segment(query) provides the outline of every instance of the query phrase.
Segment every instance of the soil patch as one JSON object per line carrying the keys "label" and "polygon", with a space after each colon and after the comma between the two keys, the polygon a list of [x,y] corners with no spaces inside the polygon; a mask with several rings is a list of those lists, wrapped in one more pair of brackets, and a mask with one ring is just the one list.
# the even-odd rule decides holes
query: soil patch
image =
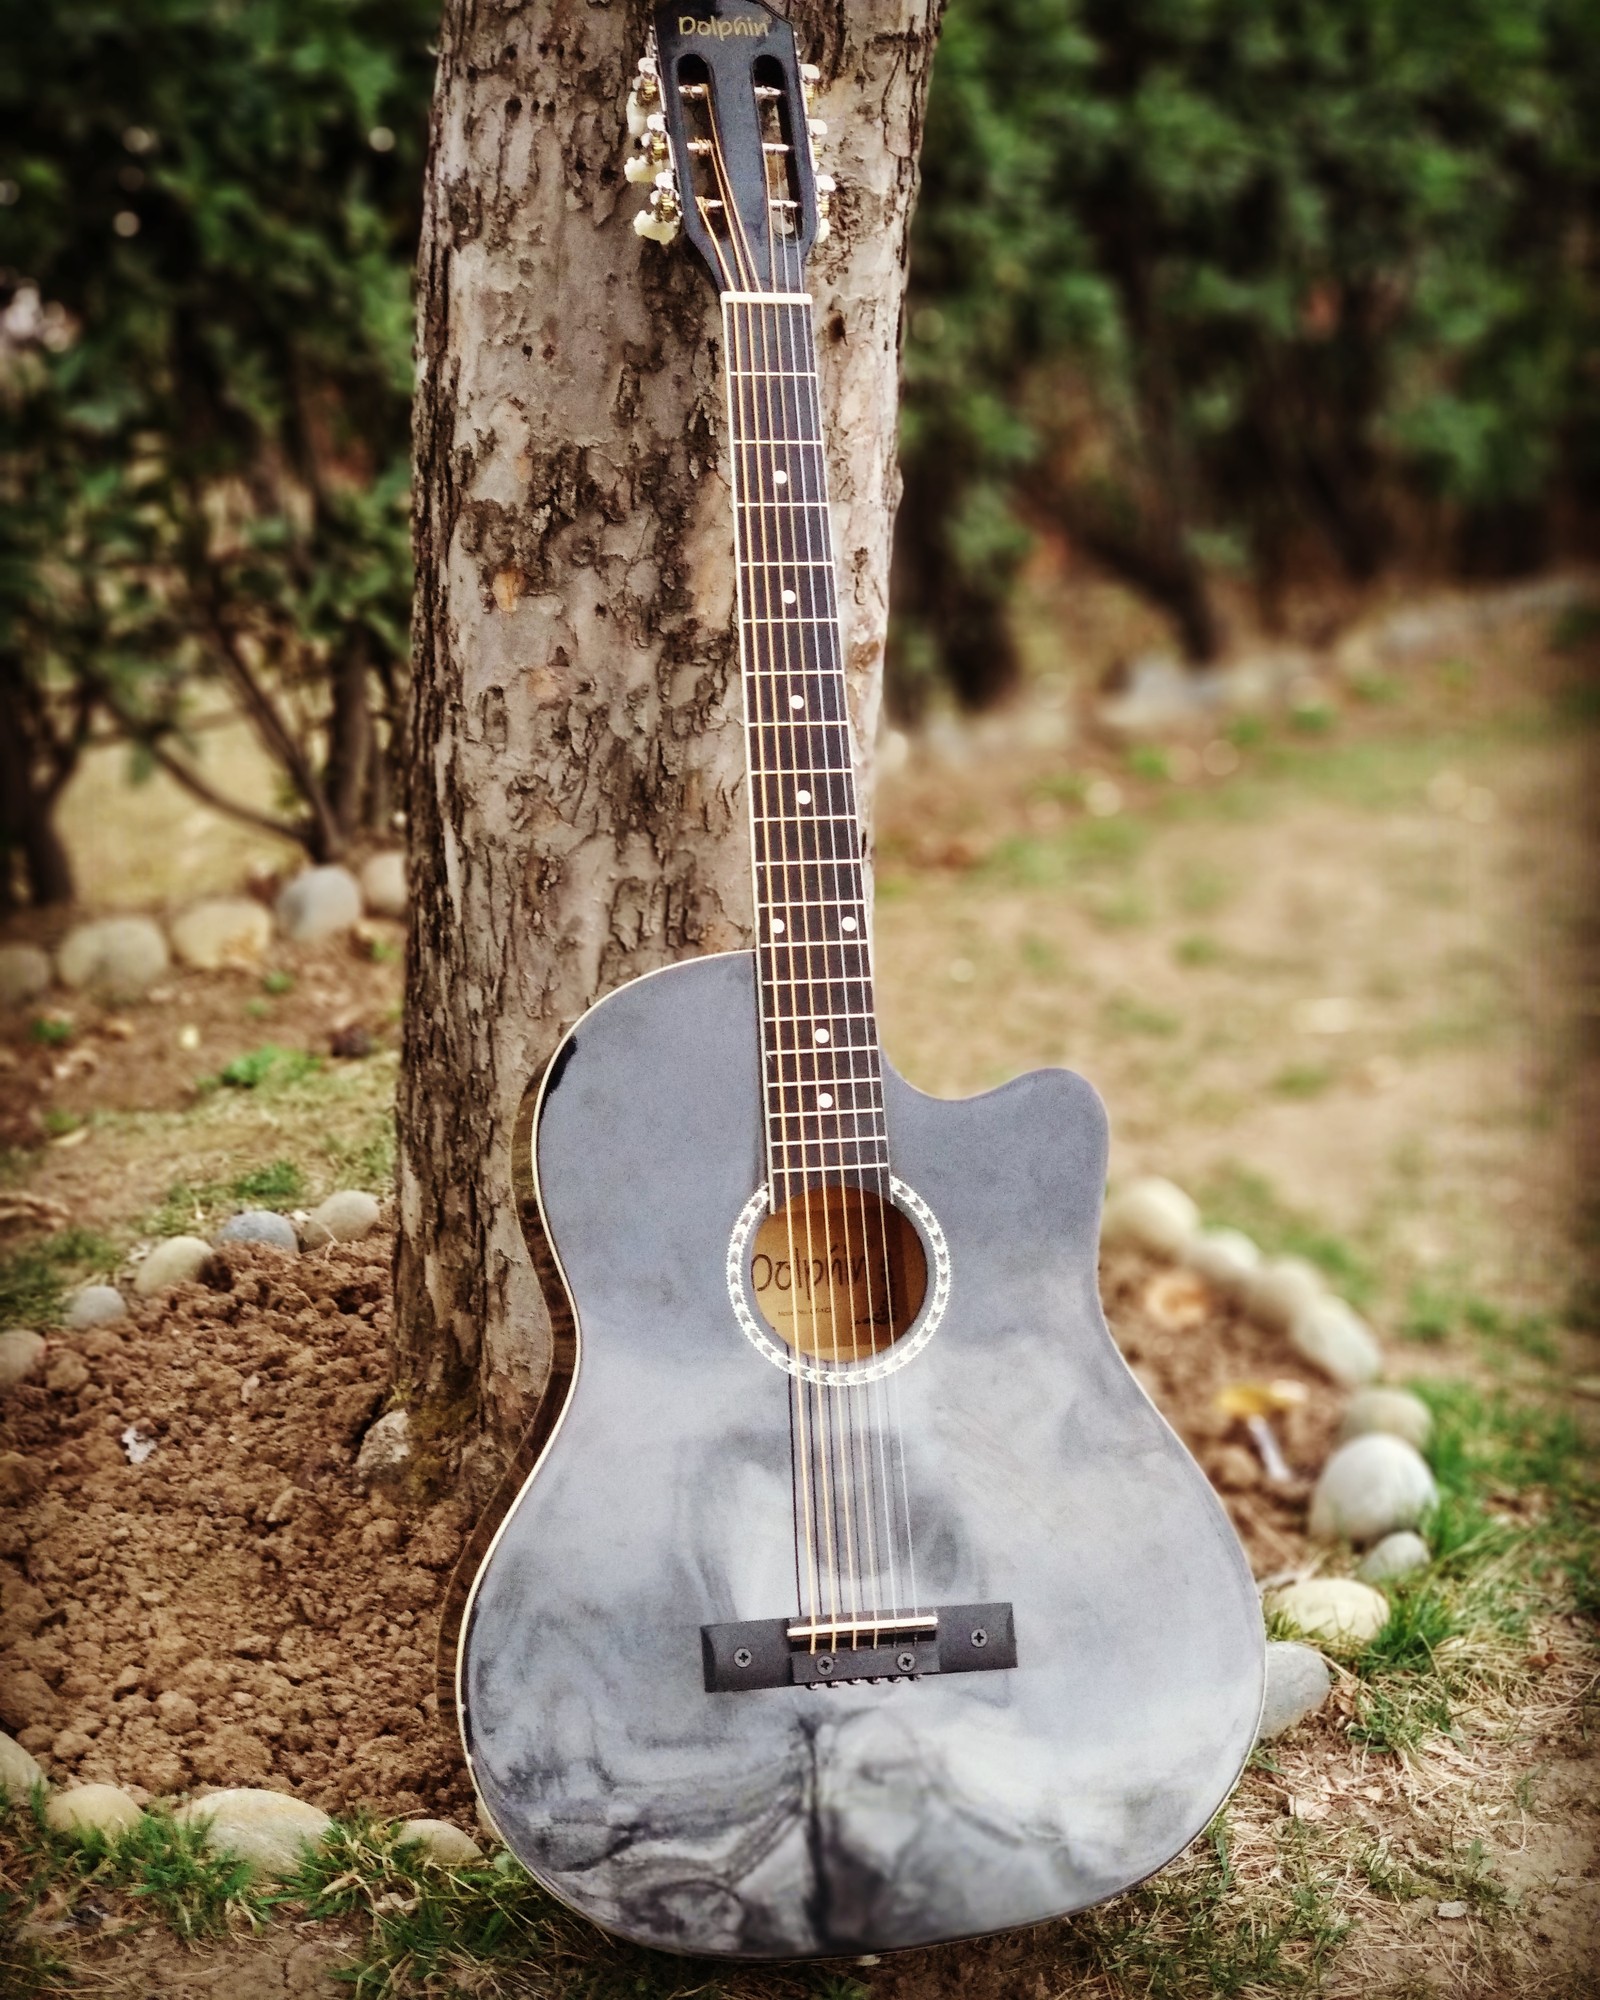
{"label": "soil patch", "polygon": [[[21,1455],[0,1520],[5,1649],[0,1652],[0,1716],[61,1780],[112,1780],[151,1796],[237,1783],[279,1785],[333,1812],[359,1805],[387,1816],[429,1811],[472,1824],[471,1786],[433,1690],[435,1641],[446,1582],[470,1526],[459,1503],[361,1487],[354,1470],[361,1437],[383,1408],[388,1378],[391,1243],[386,1237],[291,1258],[261,1246],[229,1246],[198,1280],[159,1302],[137,1305],[126,1327],[53,1337],[45,1376],[6,1397],[0,1449]],[[1304,1481],[1275,1489],[1215,1399],[1231,1381],[1290,1377],[1304,1384],[1305,1401],[1288,1412],[1281,1435],[1292,1466],[1317,1464],[1338,1411],[1336,1395],[1295,1367],[1274,1338],[1196,1292],[1193,1324],[1163,1324],[1157,1269],[1121,1254],[1105,1270],[1107,1304],[1125,1349],[1155,1399],[1218,1482],[1260,1572],[1303,1557]]]}

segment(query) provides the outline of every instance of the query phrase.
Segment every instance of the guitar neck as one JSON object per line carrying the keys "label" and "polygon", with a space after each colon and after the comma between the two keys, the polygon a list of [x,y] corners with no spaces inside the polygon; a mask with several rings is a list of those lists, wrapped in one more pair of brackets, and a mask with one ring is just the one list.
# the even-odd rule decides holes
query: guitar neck
{"label": "guitar neck", "polygon": [[887,1186],[888,1163],[863,864],[840,634],[810,298],[799,294],[723,293],[739,616],[747,733],[769,1180],[775,1205],[838,1175]]}

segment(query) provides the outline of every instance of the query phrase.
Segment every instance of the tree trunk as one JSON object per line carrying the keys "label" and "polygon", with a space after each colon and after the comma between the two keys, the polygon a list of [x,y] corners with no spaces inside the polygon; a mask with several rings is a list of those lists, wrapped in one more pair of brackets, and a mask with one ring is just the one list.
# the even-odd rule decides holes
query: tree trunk
{"label": "tree trunk", "polygon": [[[601,993],[672,960],[749,943],[751,898],[717,305],[692,251],[641,243],[630,227],[640,194],[623,180],[625,96],[645,40],[645,8],[447,0],[421,246],[416,444],[416,655],[410,729],[411,934],[398,1128],[397,1373],[443,1473],[462,1451],[465,1489],[481,1494],[525,1427],[550,1363],[550,1318],[518,1225],[512,1147],[522,1100],[564,1031]],[[834,237],[812,262],[857,753],[866,758],[876,728],[886,623],[901,300],[925,95],[941,0],[797,0],[791,11],[806,57],[822,66],[823,164],[839,178]]]}

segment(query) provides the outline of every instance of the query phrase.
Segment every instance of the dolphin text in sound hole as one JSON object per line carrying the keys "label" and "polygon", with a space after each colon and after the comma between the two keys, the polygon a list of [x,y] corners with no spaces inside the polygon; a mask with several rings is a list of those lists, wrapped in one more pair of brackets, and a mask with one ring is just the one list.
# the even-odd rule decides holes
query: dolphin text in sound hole
{"label": "dolphin text in sound hole", "polygon": [[811,1189],[762,1221],[753,1242],[750,1281],[761,1314],[774,1333],[792,1349],[820,1361],[844,1364],[864,1360],[894,1344],[917,1319],[927,1288],[927,1266],[922,1244],[913,1223],[892,1203],[869,1190],[846,1184]]}

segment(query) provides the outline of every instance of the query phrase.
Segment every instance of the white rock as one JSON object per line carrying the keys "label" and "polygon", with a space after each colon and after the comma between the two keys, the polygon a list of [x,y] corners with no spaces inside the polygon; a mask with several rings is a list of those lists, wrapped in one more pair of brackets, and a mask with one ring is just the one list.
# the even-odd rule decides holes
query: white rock
{"label": "white rock", "polygon": [[48,954],[36,946],[20,943],[0,946],[0,1009],[24,1005],[45,992],[51,984],[52,968]]}
{"label": "white rock", "polygon": [[1182,1254],[1189,1268],[1225,1297],[1247,1299],[1250,1285],[1261,1265],[1261,1251],[1252,1239],[1240,1231],[1223,1228],[1201,1232],[1184,1245]]}
{"label": "white rock", "polygon": [[288,939],[303,942],[314,941],[349,929],[362,915],[361,891],[354,874],[340,865],[326,865],[305,870],[287,884],[280,895],[275,909],[278,925]]}
{"label": "white rock", "polygon": [[332,1242],[356,1242],[368,1236],[379,1221],[380,1205],[376,1198],[364,1191],[344,1190],[330,1195],[309,1214],[302,1228],[302,1240],[307,1248],[320,1247]]}
{"label": "white rock", "polygon": [[36,1785],[48,1787],[48,1782],[42,1769],[32,1755],[9,1735],[0,1732],[0,1790],[14,1805],[25,1799]]}
{"label": "white rock", "polygon": [[1315,1267],[1297,1257],[1279,1257],[1267,1261],[1246,1281],[1245,1300],[1251,1315],[1268,1327],[1286,1330],[1297,1315],[1327,1296],[1323,1281]]}
{"label": "white rock", "polygon": [[407,910],[407,876],[405,855],[397,850],[373,854],[364,864],[360,873],[360,886],[365,906],[369,913],[394,918],[403,918]]}
{"label": "white rock", "polygon": [[404,1410],[393,1410],[379,1417],[368,1430],[361,1444],[355,1467],[357,1478],[370,1484],[392,1478],[403,1471],[411,1456],[409,1433],[409,1414]]}
{"label": "white rock", "polygon": [[108,1001],[138,1000],[169,968],[170,961],[166,941],[159,927],[147,917],[101,919],[74,928],[63,942],[57,955],[57,970],[62,983],[72,989],[87,989]]}
{"label": "white rock", "polygon": [[137,1268],[133,1282],[134,1290],[142,1297],[150,1297],[195,1278],[212,1255],[212,1247],[202,1239],[192,1236],[178,1236],[159,1242]]}
{"label": "white rock", "polygon": [[45,1821],[55,1831],[100,1832],[110,1837],[126,1831],[138,1823],[142,1816],[140,1808],[133,1798],[119,1787],[105,1783],[92,1783],[72,1787],[52,1795],[45,1807]]}
{"label": "white rock", "polygon": [[275,1212],[263,1210],[247,1210],[232,1217],[222,1226],[217,1239],[219,1243],[253,1243],[266,1244],[295,1255],[299,1254],[300,1242],[292,1222],[286,1217]]}
{"label": "white rock", "polygon": [[1159,1255],[1173,1257],[1183,1254],[1199,1226],[1199,1210],[1189,1196],[1174,1184],[1160,1177],[1150,1176],[1134,1180],[1107,1200],[1102,1223],[1102,1238],[1108,1243],[1126,1241]]}
{"label": "white rock", "polygon": [[73,1295],[66,1315],[65,1324],[69,1331],[85,1331],[125,1319],[128,1314],[127,1303],[118,1289],[108,1285],[91,1285],[82,1288]]}
{"label": "white rock", "polygon": [[1425,1449],[1432,1429],[1432,1417],[1428,1406],[1409,1390],[1384,1387],[1370,1387],[1361,1390],[1351,1398],[1343,1417],[1340,1433],[1342,1442],[1377,1431],[1402,1438],[1419,1451]]}
{"label": "white rock", "polygon": [[226,967],[252,967],[259,964],[272,938],[272,917],[263,905],[250,897],[208,899],[186,909],[171,925],[172,944],[180,961],[199,970],[214,970]]}
{"label": "white rock", "polygon": [[1257,1741],[1273,1741],[1321,1707],[1332,1689],[1332,1675],[1325,1660],[1315,1648],[1293,1641],[1275,1641],[1267,1643],[1265,1700]]}
{"label": "white rock", "polygon": [[459,1866],[483,1860],[483,1850],[470,1836],[450,1822],[438,1819],[425,1818],[406,1822],[402,1828],[399,1844],[404,1846],[417,1845],[423,1849],[428,1858],[446,1866]]}
{"label": "white rock", "polygon": [[13,1387],[35,1374],[43,1364],[48,1342],[37,1331],[21,1328],[12,1328],[0,1333],[0,1392]]}
{"label": "white rock", "polygon": [[1382,1350],[1368,1325],[1343,1300],[1327,1295],[1299,1311],[1288,1325],[1288,1338],[1296,1353],[1343,1387],[1354,1388],[1372,1382],[1383,1369]]}
{"label": "white rock", "polygon": [[1385,1536],[1370,1550],[1358,1568],[1357,1575],[1363,1581],[1376,1584],[1397,1580],[1427,1567],[1431,1559],[1428,1546],[1421,1536],[1409,1530],[1402,1530]]}
{"label": "white rock", "polygon": [[258,1788],[234,1788],[214,1793],[179,1807],[173,1817],[180,1823],[206,1825],[206,1846],[215,1853],[228,1852],[247,1862],[257,1875],[279,1878],[293,1874],[302,1862],[305,1848],[318,1845],[333,1825],[329,1816],[320,1809],[286,1794]]}
{"label": "white rock", "polygon": [[1268,1606],[1310,1637],[1360,1643],[1373,1639],[1387,1621],[1390,1607],[1382,1593],[1359,1581],[1341,1578],[1317,1578],[1289,1585],[1272,1594]]}
{"label": "white rock", "polygon": [[1355,1543],[1372,1543],[1396,1530],[1415,1528],[1437,1499],[1436,1485],[1422,1456],[1404,1440],[1382,1433],[1369,1433],[1339,1447],[1325,1464],[1313,1490],[1309,1516],[1310,1533],[1321,1538],[1341,1537]]}

